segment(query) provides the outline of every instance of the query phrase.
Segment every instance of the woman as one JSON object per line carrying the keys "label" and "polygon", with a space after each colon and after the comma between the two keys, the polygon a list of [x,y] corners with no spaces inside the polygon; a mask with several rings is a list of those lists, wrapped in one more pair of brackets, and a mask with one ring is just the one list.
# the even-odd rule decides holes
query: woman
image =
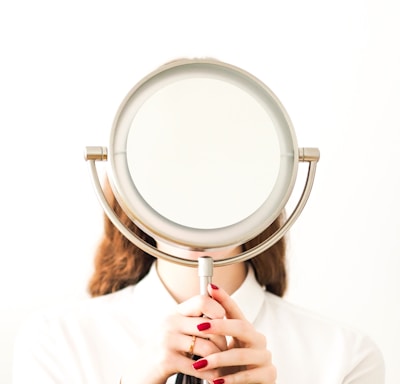
{"label": "woman", "polygon": [[[93,298],[71,306],[65,306],[37,315],[29,321],[19,335],[15,349],[14,384],[39,383],[79,383],[168,384],[181,382],[181,374],[204,379],[213,384],[249,383],[272,384],[314,383],[357,384],[384,384],[384,365],[380,351],[369,338],[348,328],[317,316],[282,300],[286,288],[285,243],[283,239],[268,250],[249,261],[214,269],[213,283],[208,287],[209,297],[198,295],[199,285],[196,269],[153,258],[131,244],[105,217],[105,231],[96,255],[94,274],[88,287]],[[167,252],[170,248],[156,242],[138,229],[123,212],[107,184],[106,192],[111,205],[124,223],[147,241]],[[247,249],[265,239],[280,226],[280,216],[266,231],[242,247]],[[243,250],[239,247],[210,255],[215,259],[233,255]],[[197,258],[200,254],[182,251],[181,257]]]}

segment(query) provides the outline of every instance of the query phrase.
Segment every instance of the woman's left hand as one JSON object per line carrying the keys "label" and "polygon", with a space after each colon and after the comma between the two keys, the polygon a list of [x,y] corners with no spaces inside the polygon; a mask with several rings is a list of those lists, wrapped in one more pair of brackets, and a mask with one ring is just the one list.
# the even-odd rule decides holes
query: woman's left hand
{"label": "woman's left hand", "polygon": [[204,332],[204,338],[208,335],[223,335],[231,337],[227,350],[209,355],[197,361],[193,365],[193,369],[197,371],[197,376],[210,370],[214,369],[223,374],[213,380],[213,384],[246,384],[250,383],[259,384],[271,384],[275,383],[277,375],[275,367],[272,363],[271,354],[267,347],[266,337],[255,330],[252,324],[248,322],[237,305],[225,291],[212,284],[208,288],[210,296],[223,306],[226,312],[226,319],[206,319],[198,325],[198,329]]}

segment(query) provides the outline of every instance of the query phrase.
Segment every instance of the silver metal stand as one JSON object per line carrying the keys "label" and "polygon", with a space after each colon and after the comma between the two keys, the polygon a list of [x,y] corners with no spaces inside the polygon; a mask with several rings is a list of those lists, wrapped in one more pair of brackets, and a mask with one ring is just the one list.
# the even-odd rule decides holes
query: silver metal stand
{"label": "silver metal stand", "polygon": [[[207,286],[212,282],[213,270],[213,260],[211,257],[207,256],[203,256],[198,258],[198,274],[200,282],[200,294],[203,295],[208,295]],[[209,384],[207,380],[201,380],[201,384]]]}
{"label": "silver metal stand", "polygon": [[209,256],[201,256],[198,260],[198,274],[200,281],[200,294],[203,295],[208,295],[207,286],[212,282],[213,270],[213,259]]}
{"label": "silver metal stand", "polygon": [[[195,260],[181,258],[168,254],[149,244],[123,224],[118,216],[110,206],[104,194],[97,170],[96,165],[96,161],[106,161],[108,156],[106,147],[86,147],[85,158],[89,165],[94,188],[100,203],[108,217],[115,226],[126,238],[143,251],[155,257],[160,258],[176,263],[192,267],[197,267],[197,261]],[[315,176],[317,164],[319,160],[320,154],[318,148],[299,148],[299,162],[309,162],[308,174],[305,185],[299,201],[293,211],[279,229],[273,234],[261,243],[248,250],[237,255],[226,259],[219,259],[214,262],[215,266],[224,266],[239,262],[245,261],[260,254],[273,245],[282,238],[298,218],[304,207],[310,194]]]}

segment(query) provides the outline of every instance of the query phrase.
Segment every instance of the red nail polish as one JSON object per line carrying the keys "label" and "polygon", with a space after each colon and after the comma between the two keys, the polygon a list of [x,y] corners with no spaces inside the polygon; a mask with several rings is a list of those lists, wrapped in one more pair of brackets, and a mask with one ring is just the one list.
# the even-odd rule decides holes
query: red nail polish
{"label": "red nail polish", "polygon": [[193,368],[197,370],[203,368],[207,366],[208,362],[206,359],[203,359],[199,360],[194,363],[193,364]]}
{"label": "red nail polish", "polygon": [[212,289],[217,290],[220,288],[214,284],[211,283],[210,285]]}
{"label": "red nail polish", "polygon": [[225,382],[225,380],[221,378],[222,379],[217,379],[213,380],[213,384],[224,384]]}
{"label": "red nail polish", "polygon": [[198,324],[197,327],[199,331],[203,331],[209,329],[211,326],[212,325],[208,322],[203,322],[205,323]]}

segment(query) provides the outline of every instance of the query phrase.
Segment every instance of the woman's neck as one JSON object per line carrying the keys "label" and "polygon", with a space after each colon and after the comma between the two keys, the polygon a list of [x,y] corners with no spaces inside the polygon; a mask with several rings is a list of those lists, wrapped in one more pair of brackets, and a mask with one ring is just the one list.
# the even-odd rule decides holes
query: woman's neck
{"label": "woman's neck", "polygon": [[[199,294],[199,280],[197,268],[187,267],[164,260],[158,259],[156,262],[158,275],[166,288],[175,300],[179,303],[186,300],[191,297]],[[230,295],[239,288],[245,279],[247,274],[247,266],[245,262],[241,262],[226,266],[214,268],[212,282],[226,290]],[[226,256],[232,256],[241,250],[236,249],[230,251]]]}

